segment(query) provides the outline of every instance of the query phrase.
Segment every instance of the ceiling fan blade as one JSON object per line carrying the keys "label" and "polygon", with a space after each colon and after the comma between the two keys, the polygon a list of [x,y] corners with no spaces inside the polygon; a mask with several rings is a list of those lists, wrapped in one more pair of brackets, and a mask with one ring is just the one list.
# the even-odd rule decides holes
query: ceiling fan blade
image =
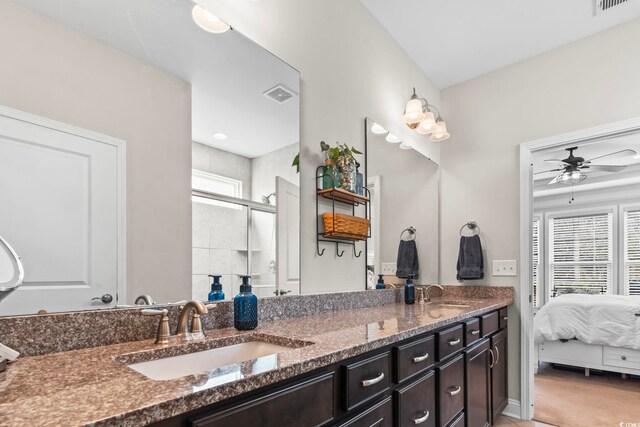
{"label": "ceiling fan blade", "polygon": [[618,151],[592,158],[586,161],[585,163],[589,163],[595,160],[605,158],[605,157],[610,158],[619,158],[636,155],[636,151],[631,149],[624,149],[626,150],[622,150]]}
{"label": "ceiling fan blade", "polygon": [[559,159],[547,159],[543,161],[547,163],[550,163],[569,164]]}
{"label": "ceiling fan blade", "polygon": [[551,172],[564,171],[564,168],[557,168],[559,169],[545,170],[547,171],[534,172],[534,175],[539,174],[547,173]]}
{"label": "ceiling fan blade", "polygon": [[627,165],[589,165],[587,169],[590,171],[607,172],[619,172],[627,168]]}
{"label": "ceiling fan blade", "polygon": [[552,185],[553,184],[558,183],[564,172],[558,175],[548,183],[548,185]]}

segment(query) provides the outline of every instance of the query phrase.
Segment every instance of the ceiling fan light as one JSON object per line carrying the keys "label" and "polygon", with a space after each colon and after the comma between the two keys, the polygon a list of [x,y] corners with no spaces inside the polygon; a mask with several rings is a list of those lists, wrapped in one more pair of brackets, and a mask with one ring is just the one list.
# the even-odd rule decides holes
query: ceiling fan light
{"label": "ceiling fan light", "polygon": [[380,125],[376,123],[374,123],[371,128],[371,131],[375,134],[384,134],[388,132],[387,130]]}
{"label": "ceiling fan light", "polygon": [[451,135],[447,132],[446,123],[442,120],[437,122],[437,129],[433,130],[429,139],[430,141],[434,142],[443,141],[449,138],[450,136]]}
{"label": "ceiling fan light", "polygon": [[421,100],[414,96],[406,103],[405,113],[401,119],[407,124],[413,124],[418,123],[425,119],[425,114],[423,110],[423,105]]}
{"label": "ceiling fan light", "polygon": [[431,133],[439,127],[435,120],[435,115],[430,111],[425,112],[425,119],[420,122],[416,129],[417,133],[425,135]]}
{"label": "ceiling fan light", "polygon": [[392,143],[400,143],[403,141],[392,133],[388,133],[388,134],[385,139],[387,142]]}
{"label": "ceiling fan light", "polygon": [[197,4],[192,8],[192,17],[195,23],[202,29],[208,32],[218,34],[223,33],[227,31],[231,28],[229,24],[219,18],[201,6]]}
{"label": "ceiling fan light", "polygon": [[572,171],[567,171],[562,174],[558,182],[565,185],[571,185],[579,183],[587,178],[587,174],[577,170]]}

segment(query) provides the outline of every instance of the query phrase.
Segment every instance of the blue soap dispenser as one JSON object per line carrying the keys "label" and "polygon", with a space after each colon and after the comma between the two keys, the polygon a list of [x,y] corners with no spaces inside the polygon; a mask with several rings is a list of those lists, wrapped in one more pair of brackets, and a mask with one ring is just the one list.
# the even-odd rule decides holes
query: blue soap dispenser
{"label": "blue soap dispenser", "polygon": [[385,284],[383,279],[383,275],[382,274],[378,274],[379,278],[377,283],[376,285],[376,289],[385,289]]}
{"label": "blue soap dispenser", "polygon": [[213,301],[224,300],[225,296],[224,292],[222,290],[222,284],[220,283],[221,275],[210,275],[208,276],[214,279],[211,285],[211,291],[208,295],[208,300]]}
{"label": "blue soap dispenser", "polygon": [[242,276],[242,284],[240,287],[240,293],[234,297],[234,327],[239,330],[251,330],[256,328],[258,324],[258,299],[251,291],[250,276]]}
{"label": "blue soap dispenser", "polygon": [[413,275],[409,275],[406,281],[405,288],[405,303],[408,304],[414,304],[415,302],[415,287],[413,283]]}

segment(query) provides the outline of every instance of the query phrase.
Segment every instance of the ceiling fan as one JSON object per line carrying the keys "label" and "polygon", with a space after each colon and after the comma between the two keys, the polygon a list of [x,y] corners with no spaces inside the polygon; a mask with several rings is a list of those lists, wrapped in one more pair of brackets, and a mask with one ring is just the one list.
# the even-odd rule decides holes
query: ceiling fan
{"label": "ceiling fan", "polygon": [[559,168],[534,173],[539,174],[553,172],[561,172],[547,184],[550,185],[558,183],[568,185],[572,185],[580,182],[587,178],[586,172],[594,171],[611,172],[619,172],[625,169],[629,165],[618,165],[592,164],[593,161],[606,158],[609,159],[620,158],[629,156],[633,156],[637,153],[631,149],[622,150],[603,155],[586,160],[583,157],[575,156],[574,153],[579,147],[573,147],[565,149],[570,153],[568,157],[562,160],[558,159],[548,159],[544,162],[557,164]]}

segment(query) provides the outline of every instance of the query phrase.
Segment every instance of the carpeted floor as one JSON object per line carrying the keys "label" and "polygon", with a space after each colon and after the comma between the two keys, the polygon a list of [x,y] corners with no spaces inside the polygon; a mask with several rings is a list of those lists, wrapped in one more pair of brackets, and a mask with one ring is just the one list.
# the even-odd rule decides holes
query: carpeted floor
{"label": "carpeted floor", "polygon": [[590,377],[585,377],[583,371],[572,371],[555,369],[550,366],[544,366],[535,377],[535,420],[562,427],[575,427],[590,426],[601,427],[640,426],[640,380],[622,380],[619,374],[607,373],[600,375],[593,372]]}

